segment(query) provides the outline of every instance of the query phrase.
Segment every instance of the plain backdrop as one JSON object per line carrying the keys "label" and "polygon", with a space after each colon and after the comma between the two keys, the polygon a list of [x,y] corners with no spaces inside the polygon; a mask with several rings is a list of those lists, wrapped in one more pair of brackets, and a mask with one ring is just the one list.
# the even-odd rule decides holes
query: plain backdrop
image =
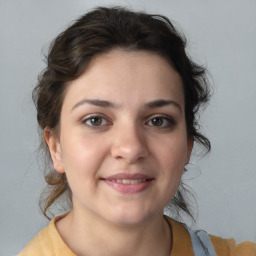
{"label": "plain backdrop", "polygon": [[193,157],[189,173],[184,179],[192,188],[198,204],[198,217],[196,226],[206,230],[210,233],[224,237],[233,237],[239,242],[246,240],[256,241],[256,170],[255,166],[256,152],[256,114],[256,49],[256,0],[217,0],[213,1],[199,0],[132,0],[128,1],[78,0],[0,0],[0,162],[0,256],[16,255],[38,231],[47,224],[47,220],[39,213],[38,199],[44,183],[42,174],[37,164],[35,151],[38,145],[36,114],[31,98],[31,92],[36,83],[38,74],[45,66],[42,52],[46,52],[50,41],[73,20],[93,7],[101,5],[121,5],[138,10],[167,15],[184,32],[188,39],[188,50],[195,60],[209,68],[213,82],[214,94],[210,105],[201,117],[203,131],[212,141],[212,151],[206,158]]}

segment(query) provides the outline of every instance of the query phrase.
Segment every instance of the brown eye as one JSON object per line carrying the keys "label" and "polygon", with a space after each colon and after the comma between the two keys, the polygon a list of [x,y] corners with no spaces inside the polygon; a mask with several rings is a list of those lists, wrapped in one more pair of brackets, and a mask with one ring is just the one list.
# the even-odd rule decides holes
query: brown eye
{"label": "brown eye", "polygon": [[152,117],[146,124],[149,126],[153,127],[166,128],[171,127],[175,125],[175,122],[171,117],[167,116],[169,117],[163,116],[154,116],[156,117]]}
{"label": "brown eye", "polygon": [[98,127],[103,126],[107,124],[107,120],[104,118],[100,116],[92,116],[88,118],[87,117],[84,121],[83,119],[83,123],[89,126],[94,127]]}
{"label": "brown eye", "polygon": [[90,119],[90,121],[91,125],[96,126],[100,126],[102,123],[102,118],[100,117],[94,117]]}
{"label": "brown eye", "polygon": [[151,122],[153,126],[162,126],[163,122],[163,118],[159,117],[156,117],[152,119]]}

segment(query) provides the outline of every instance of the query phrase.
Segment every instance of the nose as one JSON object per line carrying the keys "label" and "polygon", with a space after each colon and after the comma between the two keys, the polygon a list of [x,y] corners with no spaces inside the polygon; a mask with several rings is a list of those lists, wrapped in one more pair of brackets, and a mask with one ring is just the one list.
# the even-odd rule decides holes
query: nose
{"label": "nose", "polygon": [[149,151],[147,145],[146,137],[144,133],[142,128],[140,129],[135,126],[137,125],[131,125],[128,127],[119,127],[119,128],[115,130],[115,134],[113,137],[113,142],[111,150],[111,155],[116,159],[124,160],[125,161],[130,164],[136,163],[136,162],[146,158],[149,154]]}

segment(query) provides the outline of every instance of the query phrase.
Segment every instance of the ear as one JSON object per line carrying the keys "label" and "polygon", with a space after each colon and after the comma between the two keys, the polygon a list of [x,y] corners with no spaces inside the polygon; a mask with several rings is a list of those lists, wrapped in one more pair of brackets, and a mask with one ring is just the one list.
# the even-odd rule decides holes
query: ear
{"label": "ear", "polygon": [[189,163],[191,154],[193,147],[194,142],[193,138],[188,138],[187,145],[187,152],[186,165]]}
{"label": "ear", "polygon": [[47,128],[45,128],[44,131],[44,138],[48,146],[53,163],[53,166],[56,171],[60,173],[64,173],[64,169],[63,165],[62,156],[61,146],[59,140],[52,130],[53,129]]}

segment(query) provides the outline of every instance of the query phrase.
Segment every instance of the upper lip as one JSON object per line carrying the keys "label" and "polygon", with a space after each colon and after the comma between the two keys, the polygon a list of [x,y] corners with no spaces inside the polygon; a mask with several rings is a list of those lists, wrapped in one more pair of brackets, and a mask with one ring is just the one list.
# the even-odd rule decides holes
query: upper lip
{"label": "upper lip", "polygon": [[153,178],[147,175],[138,173],[133,174],[129,173],[119,173],[112,175],[105,178],[103,179],[106,180],[124,180],[122,179],[131,180],[140,180],[138,179],[152,180]]}

